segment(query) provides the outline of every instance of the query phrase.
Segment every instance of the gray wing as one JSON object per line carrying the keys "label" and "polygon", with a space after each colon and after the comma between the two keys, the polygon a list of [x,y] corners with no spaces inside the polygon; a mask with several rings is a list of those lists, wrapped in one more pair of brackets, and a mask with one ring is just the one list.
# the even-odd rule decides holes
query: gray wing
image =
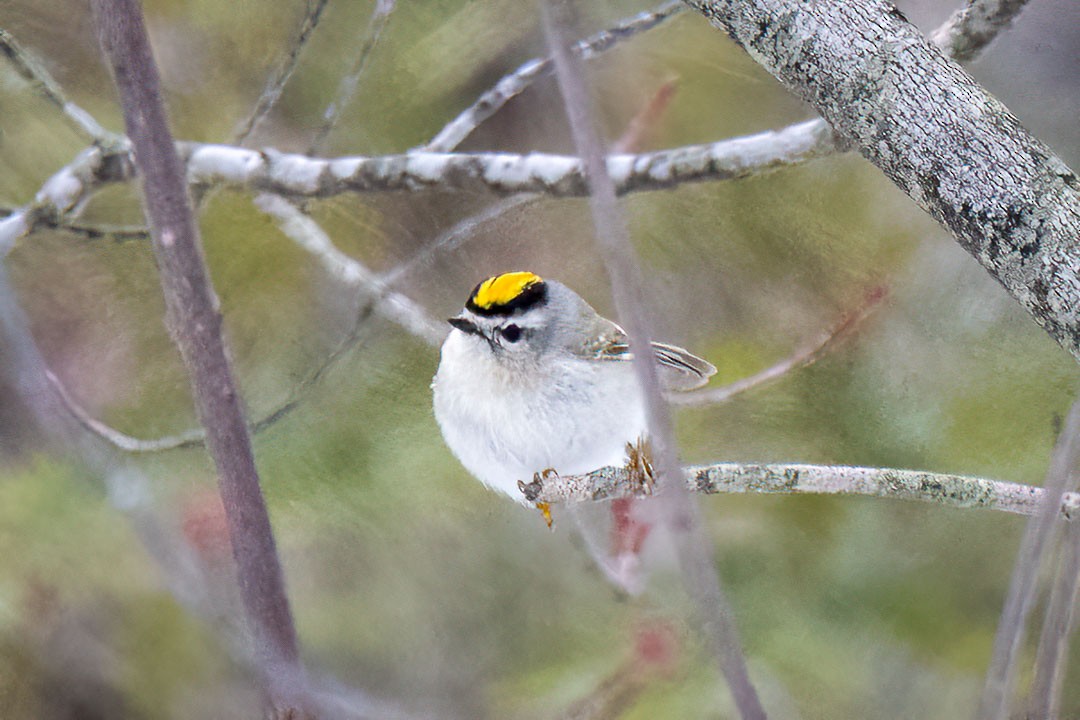
{"label": "gray wing", "polygon": [[[660,380],[666,390],[687,391],[704,385],[717,370],[712,364],[682,348],[654,341],[652,345],[658,364]],[[625,332],[615,323],[605,320],[603,330],[596,334],[593,342],[584,348],[584,355],[599,360],[629,361],[633,359]]]}

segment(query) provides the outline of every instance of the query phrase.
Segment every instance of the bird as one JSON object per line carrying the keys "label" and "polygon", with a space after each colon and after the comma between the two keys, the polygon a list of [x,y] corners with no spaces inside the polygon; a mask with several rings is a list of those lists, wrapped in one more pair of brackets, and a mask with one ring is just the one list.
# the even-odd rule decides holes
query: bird
{"label": "bird", "polygon": [[[492,275],[475,286],[460,313],[448,319],[451,329],[441,347],[439,365],[432,382],[434,415],[446,444],[467,471],[486,486],[528,505],[518,483],[548,473],[576,475],[607,466],[627,464],[627,447],[647,440],[646,406],[643,392],[634,371],[627,334],[614,322],[603,317],[578,294],[562,283],[525,270]],[[702,386],[717,370],[711,363],[677,346],[653,342],[658,373],[663,389],[683,391]],[[537,503],[551,526],[550,508]]]}

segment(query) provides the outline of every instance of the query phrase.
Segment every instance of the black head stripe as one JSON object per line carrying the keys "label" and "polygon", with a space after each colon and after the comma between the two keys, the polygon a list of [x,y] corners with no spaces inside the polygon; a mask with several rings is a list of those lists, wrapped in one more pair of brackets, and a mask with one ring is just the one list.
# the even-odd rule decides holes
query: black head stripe
{"label": "black head stripe", "polygon": [[480,316],[508,316],[523,312],[545,301],[547,297],[547,284],[541,280],[528,285],[519,293],[507,302],[484,307],[477,304],[474,299],[482,284],[477,285],[466,304],[468,310]]}

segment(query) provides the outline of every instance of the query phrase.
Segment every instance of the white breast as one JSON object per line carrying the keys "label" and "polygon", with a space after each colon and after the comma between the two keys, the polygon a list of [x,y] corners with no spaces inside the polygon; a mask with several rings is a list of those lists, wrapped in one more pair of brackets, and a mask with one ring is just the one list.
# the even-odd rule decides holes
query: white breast
{"label": "white breast", "polygon": [[489,486],[525,503],[516,483],[550,468],[563,475],[584,473],[607,465],[624,465],[626,443],[636,441],[646,429],[642,398],[629,362],[589,361],[567,355],[559,357],[548,354],[540,366],[526,373],[511,373],[482,346],[469,346],[484,341],[453,331],[443,345],[440,365],[433,382],[435,416],[448,446],[469,472]]}

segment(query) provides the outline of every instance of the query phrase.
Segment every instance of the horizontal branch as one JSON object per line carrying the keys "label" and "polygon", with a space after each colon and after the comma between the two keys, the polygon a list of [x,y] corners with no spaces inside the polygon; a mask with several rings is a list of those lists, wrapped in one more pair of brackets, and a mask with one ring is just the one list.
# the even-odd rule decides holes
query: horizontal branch
{"label": "horizontal branch", "polygon": [[[686,484],[691,491],[707,494],[763,493],[770,494],[856,495],[927,502],[955,508],[982,508],[1022,515],[1034,515],[1037,511],[1045,490],[1037,487],[965,476],[899,469],[793,464],[764,464],[718,463],[713,465],[689,466],[684,469]],[[604,500],[642,496],[641,483],[632,477],[625,467],[606,467],[583,475],[538,477],[519,486],[529,502],[561,503]],[[1080,493],[1066,493],[1060,511],[1065,519],[1072,520],[1080,515]]]}
{"label": "horizontal branch", "polygon": [[[485,191],[505,195],[533,192],[551,197],[585,197],[586,186],[578,157],[535,153],[526,155],[503,153],[414,153],[374,157],[360,156],[323,159],[268,150],[251,150],[235,146],[178,142],[189,182],[206,187],[224,185],[296,198],[327,198],[345,194],[426,190],[458,190]],[[822,123],[811,121],[776,131],[650,153],[609,156],[607,166],[620,194],[672,188],[683,183],[735,179],[813,159],[833,152],[830,129]],[[33,203],[0,220],[0,257],[12,248],[19,238],[42,226],[60,226],[68,214],[105,184],[132,181],[135,172],[129,150],[92,148],[87,149],[44,184]]]}
{"label": "horizontal branch", "polygon": [[[183,145],[190,182],[202,185],[233,185],[290,197],[325,198],[343,194],[434,189],[443,191],[484,190],[498,194],[539,193],[552,197],[584,197],[588,192],[578,157],[536,153],[524,155],[507,153],[413,153],[375,157],[361,156],[321,159],[295,154],[249,150],[232,146],[187,143]],[[741,178],[766,170],[799,163],[830,152],[821,147],[819,132],[832,132],[813,122],[793,126],[782,132],[768,132],[716,142],[642,154],[608,156],[607,167],[619,194],[670,188],[683,183]]]}

